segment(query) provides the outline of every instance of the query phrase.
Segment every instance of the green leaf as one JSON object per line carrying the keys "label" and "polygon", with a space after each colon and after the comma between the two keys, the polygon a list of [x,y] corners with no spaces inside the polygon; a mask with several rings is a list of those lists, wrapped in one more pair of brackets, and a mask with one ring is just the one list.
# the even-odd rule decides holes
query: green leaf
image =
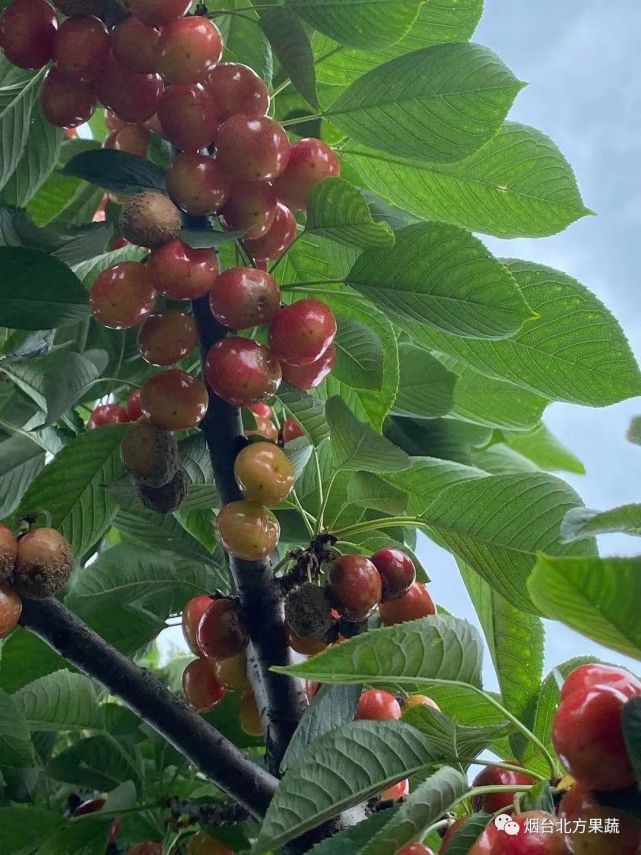
{"label": "green leaf", "polygon": [[416,19],[422,0],[287,0],[287,4],[316,29],[326,34],[340,43],[360,48],[382,48],[399,41],[405,35]]}
{"label": "green leaf", "polygon": [[506,433],[504,438],[507,445],[533,462],[540,468],[546,471],[565,471],[580,475],[585,474],[585,468],[581,461],[555,437],[544,424],[539,424],[529,432]]}
{"label": "green leaf", "polygon": [[273,669],[280,672],[328,683],[362,683],[413,687],[438,680],[466,682],[476,686],[480,684],[482,645],[478,632],[466,621],[448,616],[440,615],[375,630],[346,641],[304,662],[294,665]]}
{"label": "green leaf", "polygon": [[76,556],[81,557],[101,538],[110,525],[117,510],[117,504],[104,486],[119,479],[123,473],[120,457],[120,442],[125,430],[121,425],[107,425],[98,430],[86,432],[67,444],[56,457],[31,484],[21,503],[21,512],[26,513],[40,509],[47,510],[51,515],[51,525],[59,529],[71,544]]}
{"label": "green leaf", "polygon": [[448,487],[455,484],[487,477],[486,473],[477,468],[460,464],[453,461],[426,457],[418,460],[413,460],[411,468],[400,473],[386,474],[383,479],[391,483],[410,494],[410,499],[407,510],[408,515],[415,516],[423,516],[434,500]]}
{"label": "green leaf", "polygon": [[103,708],[99,705],[94,683],[83,675],[61,670],[35,680],[22,688],[12,696],[20,708],[32,730],[61,731],[78,729],[101,730],[104,726]]}
{"label": "green leaf", "polygon": [[540,555],[527,586],[533,601],[546,616],[561,621],[582,634],[612,649],[641,660],[641,632],[636,605],[641,592],[641,558],[602,558],[592,557],[570,558],[557,558]]}
{"label": "green leaf", "polygon": [[326,733],[338,728],[354,719],[362,689],[362,685],[333,686],[329,685],[321,687],[313,702],[305,712],[289,744],[281,765],[281,770],[293,766],[304,757],[305,752],[309,746]]}
{"label": "green leaf", "polygon": [[57,812],[44,810],[24,805],[16,805],[9,807],[0,807],[0,851],[14,855],[27,855],[35,850],[41,842],[63,824],[64,820],[61,814]]}
{"label": "green leaf", "polygon": [[12,176],[18,165],[27,144],[30,128],[31,115],[36,101],[40,84],[44,75],[44,69],[28,79],[23,79],[18,82],[3,86],[0,90],[0,190],[4,187]]}
{"label": "green leaf", "polygon": [[309,851],[309,855],[344,855],[348,853],[356,852],[386,824],[394,813],[393,809],[378,811],[365,820],[318,843]]}
{"label": "green leaf", "polygon": [[383,382],[383,373],[384,355],[381,341],[373,330],[366,324],[352,317],[337,315],[337,334],[335,342],[337,357],[334,375],[338,380],[353,388],[360,389],[380,390]]}
{"label": "green leaf", "polygon": [[274,54],[297,91],[315,108],[319,107],[316,89],[316,78],[313,52],[305,29],[296,15],[288,8],[276,5],[272,8],[260,11],[260,26],[270,43]]}
{"label": "green leaf", "polygon": [[0,689],[0,765],[6,767],[27,767],[36,765],[34,747],[31,741],[28,724],[19,703],[10,695]]}
{"label": "green leaf", "polygon": [[386,826],[359,851],[359,855],[389,855],[393,846],[408,843],[420,836],[428,826],[440,818],[452,805],[463,797],[469,788],[466,777],[460,772],[452,768],[445,767],[438,770],[411,792],[409,796]]}
{"label": "green leaf", "polygon": [[411,416],[421,418],[431,418],[447,414],[452,407],[455,393],[456,376],[448,370],[434,357],[428,352],[409,343],[399,344],[400,377],[398,393],[392,411],[397,415]]}
{"label": "green leaf", "polygon": [[327,118],[355,141],[390,154],[439,162],[458,161],[470,155],[495,135],[522,86],[500,59],[487,48],[466,43],[428,47],[389,61],[358,78],[326,111]]}
{"label": "green leaf", "polygon": [[641,698],[631,698],[624,706],[622,713],[622,721],[624,737],[628,751],[628,755],[634,769],[637,781],[641,783]]}
{"label": "green leaf", "polygon": [[313,444],[317,446],[329,436],[329,429],[325,415],[325,409],[321,400],[315,392],[303,392],[283,384],[278,392],[278,398],[288,415],[296,419],[302,426]]}
{"label": "green leaf", "polygon": [[84,855],[103,855],[105,848],[105,844],[113,818],[102,819],[98,813],[80,822],[68,822],[63,828],[47,838],[38,851],[38,855],[67,855],[72,852]]}
{"label": "green leaf", "polygon": [[367,186],[400,208],[422,219],[442,221],[474,231],[502,237],[543,237],[562,231],[571,223],[591,212],[584,206],[571,167],[553,142],[536,129],[520,124],[506,123],[493,138],[472,155],[454,164],[428,163],[391,156],[356,146],[348,148],[340,154],[345,163],[355,168]]}
{"label": "green leaf", "polygon": [[416,323],[402,322],[403,329],[420,345],[451,355],[485,375],[508,381],[550,399],[593,406],[604,406],[641,394],[641,376],[628,343],[619,324],[608,309],[591,293],[574,279],[556,270],[525,261],[505,260],[506,265],[515,278],[527,302],[540,317],[528,321],[511,340],[489,342],[465,339]]}
{"label": "green leaf", "polygon": [[56,165],[64,137],[62,130],[51,125],[45,118],[39,103],[33,109],[32,124],[27,143],[16,169],[1,194],[6,204],[24,208],[44,183]]}
{"label": "green leaf", "polygon": [[394,248],[367,250],[359,257],[346,278],[346,283],[369,299],[401,325],[411,322],[438,328],[441,332],[476,338],[503,338],[516,333],[526,320],[531,323],[532,313],[520,292],[510,272],[494,258],[478,239],[455,227],[433,223],[423,223],[407,227],[398,233]]}
{"label": "green leaf", "polygon": [[18,506],[26,490],[31,482],[42,469],[45,462],[45,454],[43,449],[39,444],[24,436],[16,434],[0,443],[0,520],[8,517]]}
{"label": "green leaf", "polygon": [[8,692],[12,693],[33,680],[65,667],[65,661],[46,644],[26,629],[18,627],[2,645],[2,654],[0,658],[0,685]]}
{"label": "green leaf", "polygon": [[332,396],[326,403],[326,415],[332,438],[332,449],[337,469],[345,469],[372,472],[389,472],[407,469],[411,464],[410,458],[402,451],[356,418],[341,398]]}
{"label": "green leaf", "polygon": [[610,533],[622,533],[641,537],[641,504],[631,504],[604,511],[598,511],[585,508],[576,508],[568,512],[562,524],[561,535],[565,542],[572,542],[592,537],[596,535]]}
{"label": "green leaf", "polygon": [[394,241],[394,234],[387,223],[374,221],[367,203],[357,188],[341,178],[330,178],[320,182],[312,190],[307,212],[306,232],[319,235],[344,244],[361,248],[392,245]]}
{"label": "green leaf", "polygon": [[369,508],[393,515],[399,515],[405,512],[409,497],[406,491],[397,488],[387,482],[377,475],[367,472],[355,472],[347,484],[346,498],[350,505]]}
{"label": "green leaf", "polygon": [[410,708],[403,716],[403,720],[417,729],[432,740],[435,753],[441,758],[441,762],[453,765],[467,766],[500,735],[504,735],[506,728],[504,724],[485,726],[465,726],[457,724],[455,720],[439,711],[425,706]]}
{"label": "green leaf", "polygon": [[37,250],[18,247],[0,247],[0,264],[4,273],[0,285],[0,325],[15,329],[39,330],[52,329],[84,319],[88,314],[87,295],[77,278],[65,264]]}
{"label": "green leaf", "polygon": [[266,37],[258,26],[259,21],[258,12],[252,15],[248,13],[248,17],[237,15],[230,15],[229,28],[225,38],[225,54],[223,58],[223,62],[236,62],[248,65],[270,86],[273,74],[273,63],[271,47]]}
{"label": "green leaf", "polygon": [[123,261],[140,261],[145,255],[145,251],[138,247],[129,246],[110,251],[97,256],[74,265],[74,272],[78,278],[82,281],[83,288],[88,291],[102,272],[108,268]]}
{"label": "green leaf", "polygon": [[448,850],[449,855],[468,855],[474,845],[487,826],[489,819],[489,815],[482,813],[477,813],[472,816],[461,826],[456,831],[452,837],[448,840]]}
{"label": "green leaf", "polygon": [[110,736],[96,735],[78,741],[55,756],[47,766],[47,772],[54,780],[76,785],[86,790],[108,791],[126,781],[134,781],[140,793],[142,789],[141,763],[131,754],[124,750],[117,740]]}
{"label": "green leaf", "polygon": [[160,167],[145,159],[125,152],[108,149],[99,149],[80,153],[72,158],[61,171],[62,175],[80,178],[90,183],[111,191],[132,195],[150,190],[166,192],[165,173]]}

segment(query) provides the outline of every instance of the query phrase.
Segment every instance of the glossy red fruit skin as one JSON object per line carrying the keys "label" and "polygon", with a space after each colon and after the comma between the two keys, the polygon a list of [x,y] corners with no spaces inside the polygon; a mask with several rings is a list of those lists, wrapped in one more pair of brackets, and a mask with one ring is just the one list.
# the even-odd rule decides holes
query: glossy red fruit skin
{"label": "glossy red fruit skin", "polygon": [[147,267],[137,262],[122,262],[100,273],[90,291],[89,302],[91,311],[95,319],[104,326],[115,329],[128,329],[136,326],[151,313],[155,305],[156,295]]}
{"label": "glossy red fruit skin", "polygon": [[57,127],[66,128],[73,128],[85,123],[92,115],[96,106],[96,100],[91,85],[67,78],[57,69],[53,67],[48,73],[42,85],[39,96],[42,109],[49,123]]}
{"label": "glossy red fruit skin", "polygon": [[341,614],[353,621],[360,621],[365,619],[380,602],[382,594],[382,584],[380,575],[375,567],[369,559],[361,555],[343,555],[332,562],[329,572],[329,592],[333,604]]}
{"label": "glossy red fruit skin", "polygon": [[261,437],[272,442],[277,443],[279,437],[278,430],[273,422],[269,419],[266,419],[256,416],[256,428],[245,430],[245,435],[248,437],[256,436]]}
{"label": "glossy red fruit skin", "polygon": [[111,54],[102,67],[94,85],[95,93],[102,104],[112,110],[122,121],[130,123],[143,123],[152,117],[157,111],[160,98],[164,88],[162,80],[158,74],[138,74],[125,67]]}
{"label": "glossy red fruit skin", "polygon": [[[631,814],[615,808],[602,805],[597,801],[594,793],[577,783],[573,788],[564,795],[559,805],[558,812],[559,819],[567,820],[571,832],[566,835],[573,855],[638,855],[641,844],[641,821]],[[575,826],[574,823],[583,821],[589,829],[590,821],[596,819],[602,820],[605,828],[605,820],[614,819],[619,822],[619,833],[613,834],[579,832],[580,825]]]}
{"label": "glossy red fruit skin", "polygon": [[411,558],[401,550],[393,548],[384,548],[372,555],[371,559],[381,575],[383,582],[383,602],[397,599],[405,594],[416,579],[416,573],[414,564]]}
{"label": "glossy red fruit skin", "polygon": [[219,63],[210,73],[205,83],[206,88],[215,102],[222,122],[233,115],[242,114],[249,116],[263,116],[267,114],[270,102],[269,93],[267,86],[257,73],[247,65],[236,63]]}
{"label": "glossy red fruit skin", "polygon": [[608,685],[620,688],[624,691],[631,691],[641,695],[641,681],[625,669],[596,663],[591,663],[580,666],[572,671],[565,680],[561,689],[560,697],[562,701],[575,691],[587,692],[591,688],[598,685]]}
{"label": "glossy red fruit skin", "polygon": [[126,404],[127,419],[132,422],[136,421],[142,417],[142,410],[140,401],[141,395],[141,390],[137,389],[129,395]]}
{"label": "glossy red fruit skin", "polygon": [[134,16],[149,26],[163,26],[178,18],[184,17],[191,5],[191,0],[129,0],[129,9]]}
{"label": "glossy red fruit skin", "polygon": [[275,183],[275,189],[280,200],[294,211],[304,211],[307,207],[312,188],[325,179],[339,177],[341,172],[340,162],[334,152],[328,145],[320,140],[312,138],[305,138],[291,146],[289,165]]}
{"label": "glossy red fruit skin", "polygon": [[126,68],[135,73],[148,74],[157,72],[156,52],[160,36],[160,31],[145,24],[137,18],[132,16],[117,25],[111,32],[111,49],[116,59]]}
{"label": "glossy red fruit skin", "polygon": [[280,365],[267,348],[254,341],[237,337],[228,337],[214,344],[207,355],[205,365],[205,375],[211,389],[222,399],[235,406],[249,406],[273,395],[278,391],[282,376]]}
{"label": "glossy red fruit skin", "polygon": [[232,116],[221,124],[216,140],[217,156],[222,165],[236,180],[254,182],[271,181],[283,172],[289,160],[290,143],[284,128],[275,120],[264,116],[260,117],[238,114]]}
{"label": "glossy red fruit skin", "polygon": [[214,283],[209,296],[211,310],[215,318],[223,325],[237,330],[247,329],[269,323],[280,309],[280,289],[275,279],[269,273],[252,268],[237,267],[230,268],[219,275]]}
{"label": "glossy red fruit skin", "polygon": [[391,786],[382,791],[380,795],[381,800],[388,801],[394,801],[406,797],[409,793],[409,779],[403,779],[403,780],[394,785]]}
{"label": "glossy red fruit skin", "polygon": [[152,365],[167,366],[173,365],[188,356],[196,347],[198,340],[198,335],[193,316],[177,309],[167,309],[161,314],[152,314],[145,320],[138,333],[138,346],[143,359]]}
{"label": "glossy red fruit skin", "polygon": [[157,62],[158,70],[169,84],[187,85],[202,82],[221,59],[223,52],[223,40],[219,29],[212,21],[200,16],[192,16],[173,21],[164,27],[157,49]]}
{"label": "glossy red fruit skin", "polygon": [[268,232],[262,238],[246,240],[246,248],[257,262],[281,258],[294,242],[297,235],[297,225],[295,217],[289,209],[281,203],[278,203],[274,220]]}
{"label": "glossy red fruit skin", "polygon": [[182,153],[175,158],[166,175],[168,192],[174,203],[184,211],[194,216],[203,216],[211,214],[220,209],[229,198],[231,182],[214,157],[191,153]]}
{"label": "glossy red fruit skin", "polygon": [[260,403],[249,406],[249,408],[254,415],[264,419],[271,419],[273,415],[273,411],[272,407],[267,404]]}
{"label": "glossy red fruit skin", "polygon": [[285,421],[282,428],[283,440],[286,443],[292,441],[301,436],[305,436],[305,431],[297,420],[292,417],[288,417]]}
{"label": "glossy red fruit skin", "polygon": [[204,296],[213,286],[219,271],[218,263],[215,254],[207,249],[193,249],[179,239],[162,245],[152,251],[147,266],[152,283],[158,292],[174,300],[192,300]]}
{"label": "glossy red fruit skin", "polygon": [[87,429],[91,430],[104,425],[129,422],[129,418],[126,409],[119,404],[107,404],[96,407],[93,411],[87,423]]}
{"label": "glossy red fruit skin", "polygon": [[212,664],[205,659],[195,659],[187,665],[183,672],[182,679],[183,693],[187,702],[191,707],[200,712],[207,712],[212,710],[221,703],[224,698],[226,691],[217,678]]}
{"label": "glossy red fruit skin", "polygon": [[493,824],[489,824],[485,830],[469,851],[468,855],[492,855],[494,843],[498,834],[498,830]]}
{"label": "glossy red fruit skin", "polygon": [[215,600],[211,600],[209,606],[203,613],[198,623],[196,634],[196,643],[203,656],[216,660],[225,659],[242,654],[249,643],[249,639],[238,604],[231,599],[221,598]]}
{"label": "glossy red fruit skin", "polygon": [[55,9],[45,0],[14,0],[5,10],[0,19],[0,47],[12,64],[26,69],[39,69],[52,59],[54,40],[57,28],[57,17]]}
{"label": "glossy red fruit skin", "polygon": [[541,811],[530,811],[515,816],[514,820],[519,826],[519,833],[513,836],[502,830],[498,829],[491,849],[491,855],[565,855],[569,852],[564,838],[561,834],[544,830],[534,831],[530,833],[526,832],[528,820],[538,824],[538,829],[547,829],[542,823],[552,821],[555,825],[558,821],[555,816]]}
{"label": "glossy red fruit skin", "polygon": [[187,152],[195,153],[211,144],[216,136],[219,121],[213,101],[199,85],[174,85],[167,86],[159,101],[157,112],[164,136],[175,146]]}
{"label": "glossy red fruit skin", "polygon": [[304,299],[283,308],[272,321],[269,332],[269,345],[274,355],[279,361],[298,366],[308,364],[318,361],[335,340],[337,329],[336,319],[330,308],[320,301],[313,299]]}
{"label": "glossy red fruit skin", "polygon": [[171,369],[155,375],[146,382],[141,391],[141,405],[144,415],[148,417],[156,427],[171,431],[186,430],[196,427],[205,416],[209,401],[207,390],[200,380],[179,369]]}
{"label": "glossy red fruit skin", "polygon": [[138,125],[126,125],[121,128],[111,133],[103,143],[103,147],[126,152],[141,157],[147,157],[150,133],[144,126]]}
{"label": "glossy red fruit skin", "polygon": [[207,595],[199,595],[191,599],[185,604],[182,614],[182,629],[185,640],[193,654],[197,656],[203,655],[197,643],[197,628],[200,620],[207,608],[211,605],[212,601],[211,597]]}
{"label": "glossy red fruit skin", "polygon": [[380,604],[379,611],[384,624],[388,626],[437,614],[436,607],[429,593],[424,585],[414,582],[406,594],[396,600]]}
{"label": "glossy red fruit skin", "polygon": [[393,695],[383,690],[375,689],[371,689],[364,692],[359,699],[355,720],[369,720],[382,721],[397,720],[401,718],[401,709],[399,703]]}
{"label": "glossy red fruit skin", "polygon": [[630,762],[622,730],[621,716],[624,704],[631,698],[639,695],[637,688],[633,686],[626,688],[605,685],[592,687],[585,692],[576,691],[568,695],[559,705],[552,727],[552,740],[556,751],[569,773],[578,781],[591,789],[609,791],[623,789],[634,784],[635,775]]}
{"label": "glossy red fruit skin", "polygon": [[274,221],[277,208],[277,198],[270,183],[235,182],[231,188],[228,200],[220,211],[221,220],[226,229],[233,231],[245,231],[245,239],[257,239],[266,234]]}
{"label": "glossy red fruit skin", "polygon": [[75,16],[65,20],[54,36],[53,49],[53,59],[58,70],[68,78],[86,83],[93,82],[100,72],[100,68],[107,58],[110,50],[110,38],[106,26],[99,18],[92,16]]}
{"label": "glossy red fruit skin", "polygon": [[434,855],[433,850],[421,843],[411,843],[404,846],[395,853],[395,855]]}
{"label": "glossy red fruit skin", "polygon": [[[473,783],[473,787],[491,786],[532,785],[536,783],[532,777],[524,774],[491,766],[487,766],[475,777]],[[472,806],[475,812],[483,811],[490,814],[498,812],[512,804],[515,792],[506,792],[496,793],[472,797]]]}
{"label": "glossy red fruit skin", "polygon": [[7,585],[0,583],[0,639],[7,638],[17,625],[21,615],[22,609],[22,601],[17,592]]}
{"label": "glossy red fruit skin", "polygon": [[291,386],[305,391],[317,387],[331,372],[334,368],[336,363],[336,348],[332,343],[322,356],[316,361],[307,365],[299,366],[289,365],[286,363],[281,363],[283,376],[283,380]]}

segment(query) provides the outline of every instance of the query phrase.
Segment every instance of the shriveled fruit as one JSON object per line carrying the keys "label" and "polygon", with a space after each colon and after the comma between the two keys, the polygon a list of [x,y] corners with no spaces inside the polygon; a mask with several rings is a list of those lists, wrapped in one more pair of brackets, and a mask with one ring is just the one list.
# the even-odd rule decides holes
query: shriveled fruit
{"label": "shriveled fruit", "polygon": [[132,426],[123,438],[120,448],[121,458],[126,470],[137,477],[143,484],[153,487],[160,487],[172,480],[176,474],[178,463],[178,446],[174,436],[171,432],[157,428],[152,423],[143,420]]}
{"label": "shriveled fruit", "polygon": [[184,430],[196,427],[205,416],[209,401],[207,389],[201,381],[181,369],[172,369],[158,373],[150,378],[141,389],[141,404],[143,412],[156,427],[171,431]]}
{"label": "shriveled fruit", "polygon": [[121,404],[107,404],[97,406],[91,414],[87,422],[87,429],[90,430],[109,424],[126,423],[129,419],[126,409]]}
{"label": "shriveled fruit", "polygon": [[203,81],[221,59],[223,51],[223,40],[217,25],[203,16],[193,16],[174,20],[164,27],[157,51],[157,69],[168,83],[186,85]]}
{"label": "shriveled fruit", "polygon": [[53,528],[40,528],[26,534],[18,541],[18,552],[12,578],[15,589],[24,597],[36,599],[45,599],[55,596],[66,586],[73,566],[73,556],[70,545],[62,534]]}
{"label": "shriveled fruit", "polygon": [[167,366],[175,364],[190,354],[196,346],[198,341],[198,335],[192,314],[175,309],[166,309],[163,313],[150,315],[141,326],[138,336],[138,344],[140,352],[144,359],[152,365]]}
{"label": "shriveled fruit", "polygon": [[157,70],[156,52],[160,36],[160,31],[153,27],[147,26],[137,18],[132,16],[119,23],[111,32],[111,48],[115,57],[125,68],[136,73],[144,74],[155,73]]}
{"label": "shriveled fruit", "polygon": [[108,57],[110,46],[109,32],[103,22],[95,16],[74,16],[66,20],[55,34],[53,44],[53,59],[58,70],[68,79],[87,83],[93,82],[100,72],[101,67]]}
{"label": "shriveled fruit", "polygon": [[280,200],[292,210],[306,210],[312,188],[324,179],[341,176],[340,162],[331,148],[319,139],[307,138],[299,141],[290,147],[290,158],[286,169],[276,181],[275,190]]}
{"label": "shriveled fruit", "polygon": [[217,278],[211,290],[209,300],[213,315],[221,324],[236,330],[247,329],[270,322],[280,309],[280,289],[275,279],[267,272],[252,268],[240,267],[232,267],[221,273]]}
{"label": "shriveled fruit", "polygon": [[183,693],[187,702],[191,707],[200,712],[207,712],[212,710],[224,699],[225,689],[216,676],[212,663],[205,659],[200,658],[194,660],[187,665],[183,671],[182,680]]}
{"label": "shriveled fruit", "polygon": [[181,153],[173,161],[166,175],[167,188],[171,198],[182,210],[194,216],[204,216],[213,213],[221,208],[230,196],[231,182],[214,157],[195,153]]}
{"label": "shriveled fruit", "polygon": [[10,63],[25,69],[39,69],[52,59],[54,39],[57,27],[57,18],[55,10],[46,0],[13,0],[3,13],[0,23],[0,45]]}
{"label": "shriveled fruit", "polygon": [[429,593],[424,585],[415,582],[410,587],[406,594],[396,600],[380,604],[379,609],[384,625],[388,626],[437,614],[436,607]]}
{"label": "shriveled fruit", "polygon": [[276,120],[265,116],[259,117],[236,114],[227,119],[220,127],[216,138],[217,156],[222,166],[229,171],[232,176],[241,181],[259,182],[270,181],[278,177],[285,169],[289,160],[290,146],[286,131]]}
{"label": "shriveled fruit", "polygon": [[96,100],[91,85],[75,80],[71,80],[61,73],[57,68],[52,68],[43,82],[40,92],[40,101],[45,116],[49,123],[57,127],[68,128],[74,128],[86,122],[91,117],[96,105]]}
{"label": "shriveled fruit", "polygon": [[184,17],[191,5],[191,0],[128,0],[129,9],[134,16],[150,26],[163,26],[178,18]]}
{"label": "shriveled fruit", "polygon": [[0,640],[6,638],[11,633],[18,623],[22,612],[22,602],[17,592],[11,587],[4,583],[0,583]]}
{"label": "shriveled fruit", "polygon": [[159,100],[157,112],[164,136],[177,147],[185,151],[194,153],[210,145],[215,138],[219,122],[214,103],[200,85],[180,85],[174,84],[167,87]]}
{"label": "shriveled fruit", "polygon": [[283,435],[283,439],[285,443],[292,441],[297,438],[305,435],[304,429],[296,419],[290,416],[284,422],[282,431]]}
{"label": "shriveled fruit", "polygon": [[158,73],[140,74],[128,69],[111,54],[103,65],[94,85],[96,95],[103,105],[113,111],[123,122],[142,123],[151,118],[157,111],[160,97],[165,87]]}
{"label": "shriveled fruit", "polygon": [[335,340],[337,329],[336,320],[332,311],[326,304],[314,299],[304,299],[283,308],[272,321],[269,332],[269,345],[275,357],[281,362],[297,366],[310,364],[320,359]]}
{"label": "shriveled fruit", "polygon": [[383,690],[375,689],[371,689],[364,692],[360,697],[355,718],[357,720],[374,720],[378,721],[397,720],[401,718],[401,709],[399,703],[393,695]]}
{"label": "shriveled fruit", "polygon": [[197,627],[204,612],[212,604],[212,598],[207,595],[199,595],[191,599],[185,604],[182,614],[182,629],[185,640],[193,654],[200,657],[203,653],[198,646],[197,641]]}
{"label": "shriveled fruit", "polygon": [[256,261],[261,262],[281,258],[294,242],[297,235],[297,226],[296,219],[290,210],[279,201],[273,223],[266,234],[259,238],[246,240],[246,248]]}
{"label": "shriveled fruit", "polygon": [[274,551],[280,536],[280,526],[274,514],[264,506],[244,500],[238,500],[227,505],[219,512],[216,522],[216,527],[219,539],[225,550],[234,557],[248,561],[258,561],[264,559]]}
{"label": "shriveled fruit", "polygon": [[153,285],[159,293],[174,300],[192,300],[204,296],[212,287],[220,270],[215,254],[208,249],[195,249],[180,240],[173,240],[158,247],[152,251],[147,267]]}
{"label": "shriveled fruit", "polygon": [[393,548],[383,548],[370,557],[372,562],[377,568],[382,577],[383,585],[383,602],[397,599],[405,594],[416,580],[416,573],[414,564],[411,558],[401,550]]}
{"label": "shriveled fruit", "polygon": [[4,581],[10,576],[13,571],[18,552],[18,542],[15,536],[9,527],[0,523],[0,582]]}
{"label": "shriveled fruit", "polygon": [[196,636],[197,646],[204,656],[210,659],[218,660],[240,655],[244,652],[249,642],[249,636],[239,604],[234,600],[227,598],[213,599],[208,607],[203,613],[198,624]]}
{"label": "shriveled fruit", "polygon": [[189,838],[186,847],[186,855],[234,855],[234,851],[221,841],[212,837],[208,834],[201,831]]}
{"label": "shriveled fruit", "polygon": [[268,442],[255,442],[248,445],[238,454],[234,463],[234,473],[236,480],[246,499],[268,506],[280,504],[290,493],[293,488],[295,479],[294,467],[283,450]]}
{"label": "shriveled fruit", "polygon": [[278,391],[282,375],[280,365],[268,349],[254,341],[237,337],[228,337],[214,344],[207,355],[205,365],[205,375],[212,390],[222,399],[235,406],[246,406],[260,401],[273,395]]}
{"label": "shriveled fruit", "polygon": [[259,711],[253,694],[249,689],[242,694],[239,712],[239,723],[241,728],[246,734],[257,738],[262,737],[264,733],[264,729]]}
{"label": "shriveled fruit", "polygon": [[290,592],[285,601],[285,619],[288,626],[295,636],[305,640],[313,640],[325,642],[335,623],[330,603],[325,588],[308,582]]}
{"label": "shriveled fruit", "polygon": [[[530,775],[496,767],[488,766],[475,776],[473,783],[473,787],[524,785],[533,785],[537,782]],[[500,811],[512,804],[515,794],[512,790],[476,796],[472,797],[472,808],[478,812],[483,811],[490,814]]]}
{"label": "shriveled fruit", "polygon": [[248,116],[264,116],[268,112],[270,100],[267,86],[260,76],[248,66],[240,63],[219,63],[210,73],[205,84],[208,91],[216,104],[221,120],[224,121],[232,115],[241,114]]}
{"label": "shriveled fruit", "polygon": [[337,354],[335,345],[331,344],[319,359],[309,364],[299,366],[281,363],[283,380],[291,386],[305,391],[317,387],[331,372],[335,368]]}
{"label": "shriveled fruit", "polygon": [[154,248],[176,239],[180,233],[182,225],[182,218],[179,210],[169,198],[163,194],[155,191],[148,191],[134,197],[123,206],[119,221],[119,227],[123,236],[132,243],[145,247]]}
{"label": "shriveled fruit", "polygon": [[214,663],[215,671],[218,679],[225,687],[231,690],[241,692],[249,687],[249,679],[247,673],[247,660],[245,652],[234,656],[215,660]]}
{"label": "shriveled fruit", "polygon": [[108,268],[100,274],[92,286],[89,297],[90,309],[95,319],[105,327],[117,329],[128,329],[136,326],[153,311],[156,300],[156,294],[147,266],[137,262],[125,261]]}
{"label": "shriveled fruit", "polygon": [[256,417],[256,427],[245,431],[245,435],[248,437],[257,436],[275,443],[278,442],[279,437],[278,430],[273,422],[269,419],[258,417]]}
{"label": "shriveled fruit", "polygon": [[369,559],[361,555],[353,554],[341,556],[332,563],[329,573],[329,590],[332,601],[340,613],[352,620],[359,621],[365,619],[368,615],[380,602],[382,594],[382,584],[380,575],[374,565]]}
{"label": "shriveled fruit", "polygon": [[220,211],[221,221],[228,230],[245,232],[245,238],[250,239],[259,238],[267,233],[275,218],[278,201],[271,184],[266,182],[256,183],[238,181],[233,183],[228,199]]}
{"label": "shriveled fruit", "polygon": [[137,486],[138,494],[144,506],[156,513],[163,515],[173,513],[181,507],[187,495],[189,483],[188,477],[183,469],[178,469],[173,478],[165,484],[159,487],[150,487],[138,481]]}

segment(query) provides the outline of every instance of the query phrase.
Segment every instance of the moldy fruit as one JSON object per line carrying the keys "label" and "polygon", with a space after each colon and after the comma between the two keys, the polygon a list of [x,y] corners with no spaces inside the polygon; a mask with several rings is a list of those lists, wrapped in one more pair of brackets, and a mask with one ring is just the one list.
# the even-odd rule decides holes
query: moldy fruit
{"label": "moldy fruit", "polygon": [[12,579],[15,588],[24,598],[43,599],[53,597],[66,587],[73,565],[73,557],[70,545],[61,533],[51,528],[40,528],[26,534],[18,541],[18,553]]}

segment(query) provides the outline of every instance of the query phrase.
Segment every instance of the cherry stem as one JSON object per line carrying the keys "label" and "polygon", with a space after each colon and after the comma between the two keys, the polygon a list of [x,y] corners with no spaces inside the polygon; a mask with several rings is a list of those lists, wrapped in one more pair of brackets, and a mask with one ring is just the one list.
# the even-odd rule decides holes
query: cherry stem
{"label": "cherry stem", "polygon": [[281,124],[284,127],[288,127],[301,124],[312,121],[313,121],[325,118],[323,113],[318,113],[316,114],[308,114],[304,116],[297,117],[287,120],[282,121]]}

